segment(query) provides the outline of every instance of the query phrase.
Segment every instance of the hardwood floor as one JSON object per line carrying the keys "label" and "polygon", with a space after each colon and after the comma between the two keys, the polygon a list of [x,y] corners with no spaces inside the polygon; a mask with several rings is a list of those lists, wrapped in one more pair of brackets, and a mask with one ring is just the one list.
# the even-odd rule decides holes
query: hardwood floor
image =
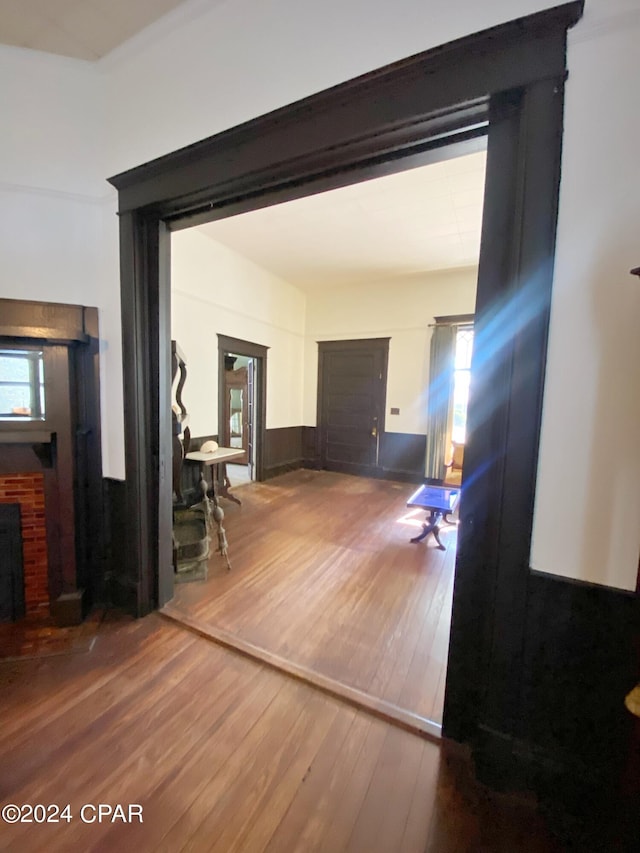
{"label": "hardwood floor", "polygon": [[[464,851],[559,851],[530,806],[491,795],[473,782],[463,755],[390,725],[307,686],[201,638],[153,614],[137,622],[102,623],[92,650],[84,654],[0,662],[0,723],[0,804],[70,804],[70,820],[56,823],[4,823],[0,829],[0,849],[25,853],[64,851],[213,851],[246,853],[304,851],[370,853],[460,853]],[[83,805],[141,805],[143,822],[81,821]],[[85,808],[85,818],[92,820],[97,812]]]}
{"label": "hardwood floor", "polygon": [[456,526],[443,527],[447,552],[438,551],[432,537],[415,545],[408,541],[421,528],[424,512],[406,509],[406,502],[415,487],[411,485],[301,469],[270,481],[242,486],[242,507],[223,502],[232,568],[229,573],[217,553],[210,560],[207,581],[179,585],[167,613],[227,645],[233,645],[261,659],[323,687],[332,681],[336,694],[351,701],[364,696],[373,710],[388,711],[407,727],[433,733],[442,719],[456,544]]}

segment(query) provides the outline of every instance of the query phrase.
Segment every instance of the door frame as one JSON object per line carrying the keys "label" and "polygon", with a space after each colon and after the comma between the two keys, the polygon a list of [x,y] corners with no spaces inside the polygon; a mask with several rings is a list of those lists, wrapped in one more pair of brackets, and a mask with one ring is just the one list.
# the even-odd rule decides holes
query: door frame
{"label": "door frame", "polygon": [[321,468],[326,466],[325,439],[326,428],[322,403],[324,391],[324,378],[323,373],[326,353],[341,351],[350,351],[357,352],[365,349],[369,350],[375,347],[383,354],[383,366],[381,380],[380,410],[378,420],[378,451],[376,455],[376,464],[371,471],[369,466],[345,465],[343,470],[339,464],[329,469],[336,471],[344,470],[345,473],[355,473],[367,476],[382,476],[383,470],[379,462],[380,445],[385,427],[386,402],[388,369],[389,337],[382,338],[352,339],[325,341],[318,341],[317,419],[316,442],[316,458],[320,460]]}
{"label": "door frame", "polygon": [[264,450],[266,438],[266,422],[267,356],[269,347],[218,333],[218,432],[221,440],[220,425],[224,416],[225,408],[224,389],[225,383],[224,356],[227,352],[254,358],[259,361],[259,366],[255,392],[256,396],[254,434],[256,440],[255,455],[255,480],[264,481]]}
{"label": "door frame", "polygon": [[[498,733],[507,750],[521,736],[522,668],[531,538],[558,206],[566,58],[566,33],[582,16],[584,2],[578,0],[453,41],[334,87],[109,179],[119,196],[122,324],[124,365],[127,560],[120,569],[121,587],[129,590],[131,606],[140,615],[166,603],[174,594],[171,562],[170,231],[423,164],[446,143],[463,147],[482,133],[488,136],[486,184],[476,307],[476,345],[473,362],[464,497],[462,501],[443,732],[461,742]],[[503,345],[494,351],[497,325]]]}

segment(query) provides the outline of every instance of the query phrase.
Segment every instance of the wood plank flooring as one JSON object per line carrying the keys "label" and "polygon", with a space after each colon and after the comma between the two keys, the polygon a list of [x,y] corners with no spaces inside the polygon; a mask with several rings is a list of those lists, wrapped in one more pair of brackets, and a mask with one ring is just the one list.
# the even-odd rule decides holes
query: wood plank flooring
{"label": "wood plank flooring", "polygon": [[[491,796],[471,780],[464,756],[390,725],[253,661],[224,649],[155,615],[122,624],[104,622],[90,653],[0,662],[0,804],[70,804],[70,822],[0,824],[0,849],[25,853],[64,851],[196,851],[366,853],[460,853],[464,851],[559,851],[538,817],[525,805]],[[83,805],[140,804],[143,822],[81,821]],[[92,820],[96,812],[85,808],[85,817]]]}
{"label": "wood plank flooring", "polygon": [[420,530],[425,513],[407,509],[406,502],[415,486],[325,472],[298,470],[269,481],[242,486],[237,492],[244,505],[223,504],[232,565],[230,573],[217,553],[210,560],[207,581],[178,585],[168,613],[230,644],[236,638],[239,647],[264,650],[264,660],[280,659],[321,682],[333,681],[340,685],[369,697],[373,706],[397,708],[399,713],[440,723],[442,718],[455,559],[456,527],[443,527],[447,552],[438,551],[432,537],[415,545],[408,540]]}

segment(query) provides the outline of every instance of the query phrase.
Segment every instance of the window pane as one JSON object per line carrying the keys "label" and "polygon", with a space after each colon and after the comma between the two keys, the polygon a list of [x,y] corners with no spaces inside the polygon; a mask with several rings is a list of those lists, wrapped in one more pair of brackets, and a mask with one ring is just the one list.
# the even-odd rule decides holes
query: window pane
{"label": "window pane", "polygon": [[28,385],[0,385],[0,415],[5,416],[17,414],[27,417],[31,417],[31,387]]}
{"label": "window pane", "polygon": [[19,357],[3,355],[0,355],[0,381],[5,382],[16,382],[29,383],[30,379],[29,370],[29,359],[23,356]]}
{"label": "window pane", "polygon": [[460,370],[455,372],[454,379],[453,410],[453,417],[452,440],[458,443],[464,443],[466,432],[466,417],[469,393],[470,377],[470,371],[466,370]]}
{"label": "window pane", "polygon": [[35,350],[19,350],[5,349],[0,351],[0,420],[44,420],[44,383],[43,352]]}
{"label": "window pane", "polygon": [[473,345],[473,340],[474,334],[473,329],[459,329],[456,335],[455,364],[455,369],[470,369]]}

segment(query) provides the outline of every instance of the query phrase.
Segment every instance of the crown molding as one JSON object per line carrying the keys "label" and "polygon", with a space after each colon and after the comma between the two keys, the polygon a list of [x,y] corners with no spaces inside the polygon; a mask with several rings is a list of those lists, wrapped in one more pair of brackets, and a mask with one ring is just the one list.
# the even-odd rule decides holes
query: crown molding
{"label": "crown molding", "polygon": [[14,193],[21,195],[32,195],[44,197],[53,198],[60,200],[100,206],[112,202],[117,202],[117,192],[114,190],[108,190],[105,194],[98,196],[89,194],[77,193],[49,188],[15,183],[3,181],[0,181],[0,192]]}

